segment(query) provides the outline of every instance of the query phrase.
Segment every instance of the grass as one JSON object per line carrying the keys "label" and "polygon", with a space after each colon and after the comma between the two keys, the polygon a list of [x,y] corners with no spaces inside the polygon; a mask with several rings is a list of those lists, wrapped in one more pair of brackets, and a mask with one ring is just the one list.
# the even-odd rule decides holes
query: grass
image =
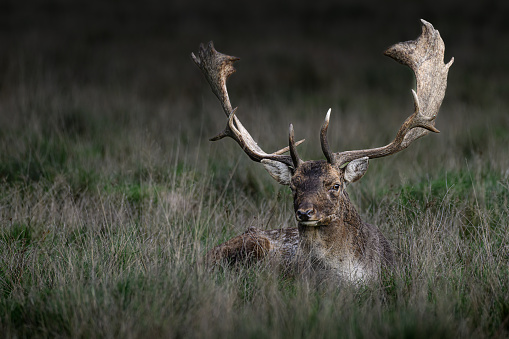
{"label": "grass", "polygon": [[[104,36],[69,20],[55,24],[85,36],[75,42],[63,33],[41,43],[26,30],[18,34],[23,44],[0,57],[0,77],[0,332],[6,337],[341,337],[505,337],[509,335],[509,183],[507,149],[509,138],[508,104],[501,94],[507,85],[493,65],[482,61],[484,49],[476,50],[451,38],[455,31],[444,21],[435,22],[456,60],[437,126],[443,133],[425,137],[400,154],[371,162],[367,175],[348,190],[364,220],[379,227],[394,247],[398,263],[393,273],[367,286],[317,285],[303,278],[281,276],[265,263],[229,270],[208,271],[201,263],[207,250],[252,226],[270,229],[295,226],[290,191],[275,184],[261,166],[251,163],[232,141],[207,142],[226,122],[218,104],[199,72],[185,56],[207,38],[190,29],[168,46],[159,35],[133,36],[103,22]],[[382,46],[374,57],[357,42],[371,37],[375,46],[415,37],[413,33],[402,34],[395,24],[375,32],[360,27],[370,19],[361,16],[341,23],[331,23],[329,34],[311,24],[296,36],[276,35],[264,40],[254,33],[242,40],[234,33],[214,28],[220,39],[217,49],[244,57],[230,83],[232,103],[240,106],[238,115],[264,149],[277,149],[286,144],[287,123],[294,122],[297,138],[307,138],[299,152],[304,159],[322,158],[317,136],[325,111],[331,106],[330,144],[343,150],[386,144],[411,110],[410,73],[379,56]],[[353,38],[338,34],[351,25]],[[295,41],[300,48],[286,52]]]}

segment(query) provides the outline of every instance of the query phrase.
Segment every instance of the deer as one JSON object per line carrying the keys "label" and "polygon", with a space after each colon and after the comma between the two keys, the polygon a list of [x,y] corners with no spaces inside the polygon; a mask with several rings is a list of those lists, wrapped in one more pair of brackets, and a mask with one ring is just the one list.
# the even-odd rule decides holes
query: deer
{"label": "deer", "polygon": [[237,117],[237,108],[233,109],[228,94],[226,84],[228,77],[236,71],[232,64],[240,58],[216,52],[212,40],[206,48],[201,43],[198,54],[191,53],[191,58],[203,73],[227,117],[227,123],[225,129],[209,141],[215,141],[228,137],[232,138],[252,161],[261,163],[273,179],[291,189],[297,227],[267,230],[251,227],[241,234],[209,250],[205,260],[211,267],[225,262],[229,265],[239,263],[246,264],[271,258],[284,265],[302,266],[312,274],[325,274],[341,281],[360,282],[372,281],[395,265],[394,253],[389,242],[377,227],[363,221],[349,197],[345,188],[363,177],[367,171],[369,159],[389,156],[403,150],[416,140],[432,132],[439,133],[435,125],[436,118],[445,95],[448,72],[455,58],[444,64],[445,46],[439,32],[427,21],[421,20],[422,32],[416,40],[397,43],[386,50],[383,54],[412,69],[416,80],[416,90],[411,90],[415,111],[403,122],[393,141],[385,146],[367,149],[333,152],[330,148],[327,136],[331,110],[327,112],[320,131],[321,148],[325,159],[304,161],[299,157],[297,146],[305,140],[295,142],[293,124],[289,124],[289,146],[268,154],[261,149]]}

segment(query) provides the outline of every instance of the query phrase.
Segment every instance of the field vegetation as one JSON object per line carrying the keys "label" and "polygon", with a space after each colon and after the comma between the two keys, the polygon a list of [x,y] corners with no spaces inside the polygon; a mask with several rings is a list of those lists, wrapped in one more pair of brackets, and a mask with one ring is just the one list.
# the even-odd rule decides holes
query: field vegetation
{"label": "field vegetation", "polygon": [[[35,1],[34,10],[26,13],[12,4],[4,8],[0,56],[0,333],[5,337],[237,337],[262,338],[347,337],[507,337],[509,333],[509,127],[508,102],[509,36],[502,12],[508,8],[456,7],[445,3],[441,14],[419,6],[393,11],[372,3],[373,9],[354,4],[335,7],[320,3],[312,10],[297,5],[291,11],[274,4],[270,13],[260,4],[224,12],[205,4],[200,9],[184,3],[108,8],[88,1],[72,7],[58,1],[49,5]],[[332,108],[329,142],[336,151],[383,145],[390,141],[412,109],[410,90],[414,84],[411,71],[380,55],[389,44],[418,37],[420,16],[438,27],[446,44],[446,61],[453,56],[457,59],[450,72],[449,88],[436,125],[442,132],[416,141],[408,150],[389,158],[371,161],[367,175],[348,190],[364,220],[378,226],[393,245],[398,263],[392,274],[365,286],[317,285],[303,278],[281,276],[266,264],[210,271],[201,264],[207,250],[252,226],[271,229],[295,226],[290,191],[276,184],[259,164],[253,164],[232,140],[208,142],[227,123],[218,102],[188,55],[202,43],[214,38],[217,50],[243,58],[229,82],[232,105],[239,106],[238,115],[266,151],[286,146],[288,123],[293,122],[297,138],[307,138],[299,152],[304,159],[322,159],[318,136],[327,108]]]}

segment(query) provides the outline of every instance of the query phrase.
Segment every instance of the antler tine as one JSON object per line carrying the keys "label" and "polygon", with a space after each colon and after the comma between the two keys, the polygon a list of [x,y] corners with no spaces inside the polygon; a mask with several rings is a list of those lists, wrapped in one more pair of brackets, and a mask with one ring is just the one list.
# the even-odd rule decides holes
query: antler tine
{"label": "antler tine", "polygon": [[323,124],[321,128],[320,136],[321,146],[323,152],[328,162],[332,164],[334,159],[334,155],[330,150],[327,137],[327,134],[329,122],[331,110],[331,108],[330,107],[327,113]]}
{"label": "antler tine", "polygon": [[289,147],[292,160],[295,169],[299,167],[303,162],[300,158],[297,152],[295,143],[294,138],[294,133],[293,124],[289,124]]}
{"label": "antler tine", "polygon": [[416,40],[398,43],[388,48],[384,54],[411,68],[415,74],[417,86],[417,90],[412,92],[414,103],[414,113],[408,117],[399,130],[394,140],[386,146],[370,149],[334,153],[334,163],[340,166],[350,161],[363,157],[376,158],[390,155],[405,149],[415,140],[431,132],[439,132],[434,126],[436,117],[445,95],[447,83],[448,70],[454,61],[454,57],[447,64],[443,63],[444,58],[445,46],[439,32],[428,21],[422,20],[422,33]]}
{"label": "antler tine", "polygon": [[[270,154],[263,151],[257,144],[235,115],[237,108],[233,109],[228,94],[226,84],[228,77],[236,71],[232,64],[240,59],[236,57],[226,55],[216,51],[211,40],[206,49],[201,43],[197,57],[193,52],[191,56],[196,65],[200,68],[209,83],[212,90],[219,100],[228,119],[225,129],[216,136],[209,140],[214,141],[219,140],[225,137],[231,137],[237,142],[248,156],[254,161],[259,162],[264,159],[278,161],[293,167],[293,162],[290,156],[280,154],[288,151],[292,147],[286,147],[274,153]],[[303,139],[294,145],[302,144]]]}

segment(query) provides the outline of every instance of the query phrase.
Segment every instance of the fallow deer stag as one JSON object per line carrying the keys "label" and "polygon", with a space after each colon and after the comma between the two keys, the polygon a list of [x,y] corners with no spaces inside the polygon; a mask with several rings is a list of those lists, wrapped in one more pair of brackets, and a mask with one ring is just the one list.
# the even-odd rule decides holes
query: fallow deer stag
{"label": "fallow deer stag", "polygon": [[[445,95],[448,71],[454,60],[444,65],[444,43],[438,31],[428,22],[422,20],[422,34],[415,40],[396,44],[384,51],[386,55],[411,68],[415,74],[417,85],[416,91],[412,90],[415,111],[403,123],[392,142],[383,147],[334,153],[330,150],[327,138],[330,109],[321,128],[320,135],[321,146],[326,160],[302,161],[297,152],[293,128],[289,125],[289,147],[273,153],[266,153],[256,143],[235,114],[237,109],[232,109],[226,86],[226,80],[235,70],[232,64],[239,58],[217,52],[211,41],[205,49],[202,44],[197,56],[192,53],[192,59],[204,74],[228,118],[226,128],[210,141],[215,141],[227,137],[233,138],[253,161],[261,162],[272,177],[282,185],[289,185],[293,193],[295,216],[299,227],[273,230],[262,230],[252,227],[242,234],[210,250],[207,254],[207,262],[213,264],[223,261],[230,263],[257,260],[267,257],[276,258],[285,264],[299,264],[304,261],[311,272],[318,272],[349,281],[367,281],[379,276],[380,271],[393,265],[393,254],[390,244],[376,227],[362,221],[360,216],[351,202],[346,191],[347,185],[358,180],[366,173],[369,159],[391,155],[405,149],[415,140],[431,132],[439,132],[435,127],[435,119]],[[282,154],[289,151],[290,155]]]}

